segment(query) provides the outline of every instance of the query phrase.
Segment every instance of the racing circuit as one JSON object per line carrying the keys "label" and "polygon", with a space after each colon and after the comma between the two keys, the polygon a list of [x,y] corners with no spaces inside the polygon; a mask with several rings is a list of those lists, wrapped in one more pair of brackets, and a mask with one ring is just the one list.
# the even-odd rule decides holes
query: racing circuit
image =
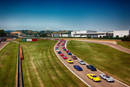
{"label": "racing circuit", "polygon": [[[88,64],[87,62],[85,65],[81,65],[78,61],[80,60],[79,58],[75,60],[76,59],[71,58],[73,57],[71,56],[75,54],[69,55],[68,55],[66,51],[63,50],[63,46],[64,47],[67,49],[66,47],[67,41],[60,41],[55,45],[54,50],[58,58],[71,72],[75,75],[83,82],[88,86],[91,87],[127,87],[129,86],[119,81],[114,78],[115,81],[110,83],[111,82],[107,82],[107,81],[103,79],[102,78],[100,82],[96,82],[92,80],[87,77],[87,74],[95,74],[97,76],[102,73],[101,71],[97,69],[97,71],[91,71],[91,70],[86,68],[86,64],[87,66]],[[59,56],[58,52],[59,51],[63,52],[61,53],[65,55],[64,56],[68,57],[67,58],[72,60],[73,62],[73,64],[68,63],[66,58],[65,60],[60,54]],[[75,69],[74,69],[73,65],[79,65],[83,70],[84,71],[79,71]],[[58,48],[58,51],[57,52],[56,48]]]}

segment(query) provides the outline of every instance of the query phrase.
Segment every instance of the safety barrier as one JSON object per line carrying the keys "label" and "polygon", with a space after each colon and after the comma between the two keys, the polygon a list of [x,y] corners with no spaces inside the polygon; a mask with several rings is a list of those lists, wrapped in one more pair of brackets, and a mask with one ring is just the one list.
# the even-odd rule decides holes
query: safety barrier
{"label": "safety barrier", "polygon": [[23,51],[20,45],[19,44],[18,50],[18,54],[17,67],[17,76],[16,87],[24,87],[23,74],[22,69],[22,65],[23,55]]}

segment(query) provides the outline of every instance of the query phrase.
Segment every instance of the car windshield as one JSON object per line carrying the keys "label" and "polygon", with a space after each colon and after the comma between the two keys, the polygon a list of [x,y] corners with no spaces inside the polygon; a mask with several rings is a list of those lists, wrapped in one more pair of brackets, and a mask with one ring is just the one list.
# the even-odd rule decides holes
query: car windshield
{"label": "car windshield", "polygon": [[91,77],[98,77],[94,75],[94,76]]}
{"label": "car windshield", "polygon": [[107,76],[105,77],[109,78],[111,77]]}
{"label": "car windshield", "polygon": [[89,66],[93,68],[95,67],[91,66]]}

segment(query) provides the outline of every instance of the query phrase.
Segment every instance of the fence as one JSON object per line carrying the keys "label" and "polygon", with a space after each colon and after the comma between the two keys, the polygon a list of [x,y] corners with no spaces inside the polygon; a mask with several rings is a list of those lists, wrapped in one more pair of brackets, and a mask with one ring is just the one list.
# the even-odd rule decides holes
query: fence
{"label": "fence", "polygon": [[22,69],[22,65],[23,55],[23,51],[20,45],[19,44],[18,50],[18,54],[17,67],[17,74],[16,87],[24,87],[23,74]]}

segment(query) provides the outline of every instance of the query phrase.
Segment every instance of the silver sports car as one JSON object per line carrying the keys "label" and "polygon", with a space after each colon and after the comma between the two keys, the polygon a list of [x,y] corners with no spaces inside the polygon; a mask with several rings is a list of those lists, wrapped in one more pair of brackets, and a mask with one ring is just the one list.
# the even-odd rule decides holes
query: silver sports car
{"label": "silver sports car", "polygon": [[114,82],[114,79],[113,78],[109,76],[104,74],[103,72],[101,75],[100,73],[100,77],[105,80],[109,82]]}

